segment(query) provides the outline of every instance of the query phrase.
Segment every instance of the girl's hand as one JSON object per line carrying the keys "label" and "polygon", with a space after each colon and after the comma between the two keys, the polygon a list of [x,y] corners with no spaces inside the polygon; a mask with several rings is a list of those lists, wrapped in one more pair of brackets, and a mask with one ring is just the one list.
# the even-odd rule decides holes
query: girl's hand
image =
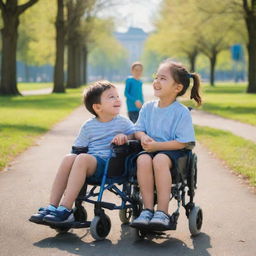
{"label": "girl's hand", "polygon": [[116,144],[117,145],[122,145],[128,142],[128,139],[126,135],[122,134],[119,134],[115,136],[111,142],[112,143]]}
{"label": "girl's hand", "polygon": [[144,150],[148,152],[152,152],[157,151],[157,142],[153,140],[153,141],[148,142],[143,144],[142,146]]}
{"label": "girl's hand", "polygon": [[142,107],[142,103],[138,100],[136,101],[135,102],[136,107],[140,109]]}
{"label": "girl's hand", "polygon": [[156,143],[156,141],[155,141],[150,137],[148,135],[144,135],[141,139],[141,144],[144,150],[148,152],[151,152],[156,151],[155,147],[154,147]]}

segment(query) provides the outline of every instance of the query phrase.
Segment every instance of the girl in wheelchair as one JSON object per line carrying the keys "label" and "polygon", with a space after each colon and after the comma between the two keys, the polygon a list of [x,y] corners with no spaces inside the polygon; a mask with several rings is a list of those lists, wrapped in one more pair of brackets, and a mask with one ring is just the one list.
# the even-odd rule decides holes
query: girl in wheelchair
{"label": "girl in wheelchair", "polygon": [[[201,103],[201,98],[199,94],[199,89],[200,83],[199,76],[195,73],[190,73],[180,64],[167,59],[160,64],[153,82],[154,95],[160,99],[145,103],[140,112],[138,120],[135,125],[135,137],[140,140],[144,151],[140,153],[137,159],[137,177],[144,207],[139,216],[132,221],[131,226],[135,228],[143,228],[155,230],[167,230],[170,225],[171,218],[168,214],[168,209],[172,184],[172,178],[170,170],[174,169],[178,159],[189,154],[188,146],[195,142],[195,136],[190,113],[188,108],[177,101],[176,98],[185,94],[190,84],[191,79],[193,82],[190,98],[195,100],[199,106]],[[157,208],[154,212],[154,191],[155,187],[157,195]]]}

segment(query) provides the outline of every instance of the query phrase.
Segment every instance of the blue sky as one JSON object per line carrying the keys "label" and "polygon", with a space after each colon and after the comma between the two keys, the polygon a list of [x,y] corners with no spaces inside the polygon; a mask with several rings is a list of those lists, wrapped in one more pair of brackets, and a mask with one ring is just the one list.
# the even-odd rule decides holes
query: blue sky
{"label": "blue sky", "polygon": [[121,32],[125,32],[129,26],[137,27],[142,28],[145,32],[149,32],[154,29],[153,22],[157,14],[161,0],[130,0],[128,1],[122,0],[118,2],[126,2],[123,3],[108,9],[109,10],[104,11],[104,16],[113,16],[116,21],[116,27],[117,31]]}

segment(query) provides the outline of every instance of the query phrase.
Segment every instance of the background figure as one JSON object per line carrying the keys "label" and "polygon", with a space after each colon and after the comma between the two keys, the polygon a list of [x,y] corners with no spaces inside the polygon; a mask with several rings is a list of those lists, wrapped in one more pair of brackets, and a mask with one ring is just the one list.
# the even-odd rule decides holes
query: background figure
{"label": "background figure", "polygon": [[128,115],[131,121],[135,123],[137,121],[139,114],[139,112],[144,102],[144,100],[142,90],[142,82],[140,79],[142,75],[143,69],[143,65],[139,62],[134,62],[131,66],[131,74],[132,76],[127,78],[125,84],[125,94],[128,112]]}

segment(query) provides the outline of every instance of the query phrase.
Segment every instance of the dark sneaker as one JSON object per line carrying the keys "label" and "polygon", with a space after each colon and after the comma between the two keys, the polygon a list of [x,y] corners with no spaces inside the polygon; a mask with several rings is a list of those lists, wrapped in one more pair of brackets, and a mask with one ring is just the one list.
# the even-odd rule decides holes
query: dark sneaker
{"label": "dark sneaker", "polygon": [[51,205],[47,206],[49,207],[46,207],[42,208],[44,207],[39,208],[38,213],[32,215],[29,220],[30,221],[37,224],[43,224],[44,222],[43,220],[46,215],[53,213],[56,209],[57,208]]}
{"label": "dark sneaker", "polygon": [[154,230],[160,230],[158,231],[168,230],[170,225],[170,216],[165,213],[162,211],[156,211],[153,217],[150,221],[148,226]]}
{"label": "dark sneaker", "polygon": [[43,221],[47,223],[56,224],[71,223],[75,221],[74,215],[72,210],[69,210],[63,207],[62,207],[60,211],[60,207],[58,207],[55,212],[53,212],[50,214],[46,215],[43,219]]}
{"label": "dark sneaker", "polygon": [[141,227],[146,227],[148,225],[154,214],[154,212],[153,211],[148,209],[143,209],[145,210],[142,210],[141,214],[135,219],[134,219],[130,225],[132,227],[136,227],[134,228]]}

